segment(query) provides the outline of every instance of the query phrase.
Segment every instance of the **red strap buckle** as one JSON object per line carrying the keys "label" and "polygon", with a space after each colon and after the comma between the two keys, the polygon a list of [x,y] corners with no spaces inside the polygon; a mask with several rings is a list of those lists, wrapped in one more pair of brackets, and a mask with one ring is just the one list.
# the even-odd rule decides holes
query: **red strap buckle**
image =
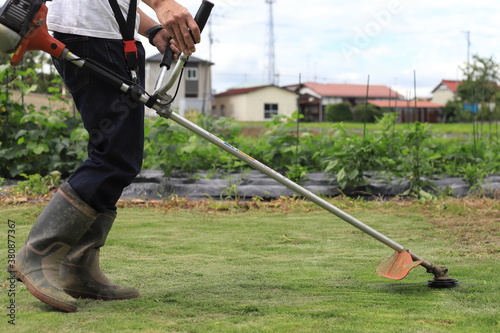
{"label": "red strap buckle", "polygon": [[139,58],[135,39],[131,40],[124,40],[123,42],[124,48],[124,52],[127,63],[127,67],[128,71],[137,71],[138,69],[139,62],[138,58]]}
{"label": "red strap buckle", "polygon": [[134,39],[132,40],[125,40],[123,41],[124,47],[124,51],[126,54],[129,53],[137,53],[136,40]]}

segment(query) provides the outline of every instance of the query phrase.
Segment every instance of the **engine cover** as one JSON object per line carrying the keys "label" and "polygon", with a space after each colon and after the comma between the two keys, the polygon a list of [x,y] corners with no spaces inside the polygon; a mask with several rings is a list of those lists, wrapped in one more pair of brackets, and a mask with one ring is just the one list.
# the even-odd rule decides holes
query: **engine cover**
{"label": "engine cover", "polygon": [[33,24],[32,20],[35,16],[44,2],[44,0],[0,0],[0,52],[9,53],[14,52],[22,39],[28,34]]}

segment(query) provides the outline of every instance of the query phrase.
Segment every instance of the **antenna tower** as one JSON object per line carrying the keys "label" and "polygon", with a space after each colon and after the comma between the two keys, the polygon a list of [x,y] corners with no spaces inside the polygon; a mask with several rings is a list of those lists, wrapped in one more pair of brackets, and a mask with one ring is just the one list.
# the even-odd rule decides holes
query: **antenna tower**
{"label": "antenna tower", "polygon": [[271,85],[276,83],[275,66],[275,53],[274,46],[275,42],[274,35],[273,9],[273,4],[277,1],[275,0],[265,0],[268,5],[269,3],[269,12],[268,35],[268,52],[267,69],[268,81]]}

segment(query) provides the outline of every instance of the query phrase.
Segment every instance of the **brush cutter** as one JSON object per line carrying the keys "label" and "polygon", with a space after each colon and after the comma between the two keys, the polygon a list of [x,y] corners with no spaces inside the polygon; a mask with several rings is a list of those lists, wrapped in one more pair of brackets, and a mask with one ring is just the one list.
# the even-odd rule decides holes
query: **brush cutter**
{"label": "brush cutter", "polygon": [[[42,50],[57,58],[64,59],[79,67],[86,68],[92,73],[119,89],[125,94],[153,109],[162,117],[172,120],[277,181],[292,190],[396,251],[394,255],[380,263],[377,269],[378,274],[386,278],[398,280],[406,277],[410,270],[420,265],[426,268],[434,277],[428,284],[433,287],[451,287],[457,284],[457,280],[450,277],[446,267],[436,265],[423,259],[406,248],[353,217],[316,195],[238,149],[169,109],[175,96],[170,96],[168,92],[179,78],[189,57],[181,53],[166,83],[162,85],[163,77],[173,58],[171,52],[166,52],[162,61],[162,69],[153,94],[149,94],[141,87],[131,81],[118,76],[91,59],[83,59],[73,54],[60,42],[49,35],[45,21],[47,12],[47,8],[44,0],[6,0],[0,10],[0,51],[7,53],[14,52],[11,61],[11,65],[17,65],[27,50]],[[209,1],[203,0],[195,18],[201,31],[207,21],[213,6]]]}

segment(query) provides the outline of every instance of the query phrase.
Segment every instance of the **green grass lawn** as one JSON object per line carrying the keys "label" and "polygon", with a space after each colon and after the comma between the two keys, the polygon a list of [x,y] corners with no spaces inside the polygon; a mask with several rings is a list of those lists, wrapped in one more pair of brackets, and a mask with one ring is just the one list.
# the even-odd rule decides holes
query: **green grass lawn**
{"label": "green grass lawn", "polygon": [[[472,135],[475,131],[484,134],[498,135],[499,131],[499,125],[493,121],[492,123],[486,122],[478,122],[474,125],[471,123],[435,123],[429,124],[430,128],[434,133],[445,134],[453,134]],[[300,122],[300,128],[321,129],[333,129],[336,123],[328,122],[310,123]],[[348,122],[343,122],[343,126],[348,130],[363,131],[364,125],[363,123]],[[241,124],[245,126],[250,126],[265,127],[266,123],[264,122],[242,122]],[[411,123],[396,123],[394,127],[398,130],[402,130],[410,126],[415,126]],[[368,123],[366,126],[367,131],[380,130],[380,125],[373,123]]]}
{"label": "green grass lawn", "polygon": [[[35,332],[374,332],[500,332],[500,291],[499,284],[500,262],[499,205],[496,201],[476,202],[461,201],[424,203],[368,202],[339,199],[334,204],[433,263],[447,266],[454,278],[465,279],[454,289],[430,289],[425,282],[432,277],[421,266],[412,270],[406,279],[399,281],[385,279],[374,273],[379,261],[391,255],[392,250],[330,214],[307,203],[289,201],[284,203],[260,204],[244,212],[242,208],[215,202],[190,204],[188,209],[164,205],[122,206],[119,210],[119,217],[102,252],[101,266],[115,282],[137,287],[143,293],[139,299],[112,302],[80,300],[78,312],[69,314],[57,312],[34,298],[20,282],[16,286],[16,327],[8,324],[8,282],[3,279],[0,300],[3,313],[0,331]],[[4,243],[1,264],[5,266],[7,254],[7,219],[16,221],[17,246],[20,247],[42,205],[0,205]]]}

